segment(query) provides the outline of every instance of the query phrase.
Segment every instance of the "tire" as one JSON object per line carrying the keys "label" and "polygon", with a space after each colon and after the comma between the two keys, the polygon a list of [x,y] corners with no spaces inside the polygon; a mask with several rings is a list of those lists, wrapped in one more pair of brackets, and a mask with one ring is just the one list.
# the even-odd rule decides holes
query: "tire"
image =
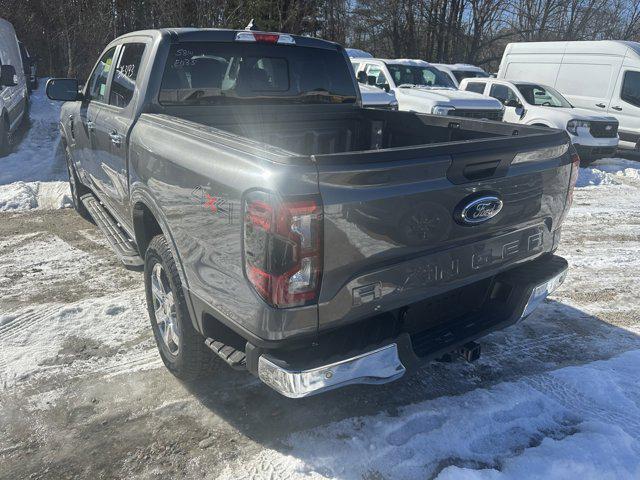
{"label": "tire", "polygon": [[9,154],[10,150],[10,135],[9,128],[6,121],[0,119],[0,157],[3,157]]}
{"label": "tire", "polygon": [[189,313],[175,262],[164,235],[157,235],[151,241],[146,251],[144,266],[144,276],[147,305],[151,324],[158,349],[165,366],[174,376],[184,381],[192,381],[202,376],[209,371],[212,359],[212,353],[204,343],[204,337],[195,330]]}
{"label": "tire", "polygon": [[72,164],[70,153],[67,148],[65,150],[65,157],[69,178],[69,182],[71,195],[73,206],[77,213],[84,219],[93,223],[94,222],[90,214],[82,202],[80,198],[83,194],[87,193],[88,189],[81,183]]}

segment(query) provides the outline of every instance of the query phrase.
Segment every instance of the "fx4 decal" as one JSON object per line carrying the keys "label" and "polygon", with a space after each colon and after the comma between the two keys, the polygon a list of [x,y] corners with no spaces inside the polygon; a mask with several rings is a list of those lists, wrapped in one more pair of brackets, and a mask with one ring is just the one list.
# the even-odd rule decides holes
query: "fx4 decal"
{"label": "fx4 decal", "polygon": [[232,223],[233,217],[234,206],[225,196],[216,194],[211,194],[205,191],[205,187],[197,186],[192,190],[191,195],[201,207],[220,217],[227,219],[229,223]]}

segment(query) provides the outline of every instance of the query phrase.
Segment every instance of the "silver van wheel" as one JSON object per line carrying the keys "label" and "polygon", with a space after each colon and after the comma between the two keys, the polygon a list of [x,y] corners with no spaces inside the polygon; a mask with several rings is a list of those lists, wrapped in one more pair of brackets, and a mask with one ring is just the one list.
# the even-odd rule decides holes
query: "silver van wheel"
{"label": "silver van wheel", "polygon": [[167,277],[162,264],[158,262],[153,267],[151,275],[151,289],[154,313],[155,320],[161,337],[167,349],[171,355],[177,355],[180,349],[181,339],[180,327],[177,320],[176,302]]}

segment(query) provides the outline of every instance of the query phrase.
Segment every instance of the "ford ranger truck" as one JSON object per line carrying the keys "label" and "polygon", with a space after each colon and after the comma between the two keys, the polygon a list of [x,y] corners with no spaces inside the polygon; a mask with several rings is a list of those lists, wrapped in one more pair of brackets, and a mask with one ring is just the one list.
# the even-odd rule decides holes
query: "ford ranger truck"
{"label": "ford ranger truck", "polygon": [[568,262],[554,254],[571,200],[579,162],[565,131],[477,119],[363,108],[357,83],[344,48],[332,42],[280,33],[208,29],[167,29],[135,32],[117,38],[106,47],[81,90],[75,79],[50,79],[46,91],[51,99],[63,100],[60,125],[75,208],[99,226],[125,266],[143,270],[150,323],[164,364],[179,378],[189,380],[211,374],[211,351],[234,369],[247,370],[286,397],[301,397],[354,383],[379,384],[396,380],[425,361],[458,351],[471,360],[478,352],[474,340],[526,318],[564,279]]}

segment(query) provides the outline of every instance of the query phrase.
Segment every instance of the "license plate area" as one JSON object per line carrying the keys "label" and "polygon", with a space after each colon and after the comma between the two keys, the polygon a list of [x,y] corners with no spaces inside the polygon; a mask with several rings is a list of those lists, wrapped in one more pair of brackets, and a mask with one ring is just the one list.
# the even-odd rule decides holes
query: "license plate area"
{"label": "license plate area", "polygon": [[540,225],[468,245],[425,256],[415,260],[408,269],[406,279],[404,283],[404,288],[424,288],[463,279],[486,270],[493,270],[507,264],[516,262],[537,255],[543,251],[545,242],[545,228]]}

